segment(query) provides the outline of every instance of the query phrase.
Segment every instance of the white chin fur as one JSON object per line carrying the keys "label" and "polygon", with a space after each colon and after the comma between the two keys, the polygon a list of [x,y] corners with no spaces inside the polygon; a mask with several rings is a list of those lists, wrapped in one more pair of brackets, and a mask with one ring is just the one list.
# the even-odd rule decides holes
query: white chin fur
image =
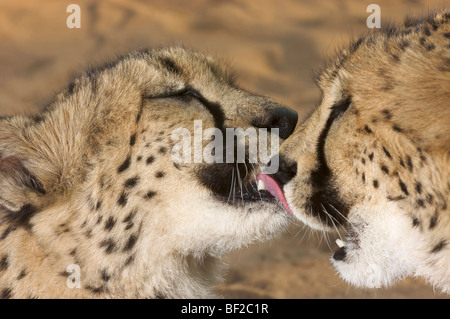
{"label": "white chin fur", "polygon": [[413,266],[419,262],[420,241],[418,231],[412,228],[410,218],[394,205],[389,205],[367,208],[353,208],[349,215],[350,221],[355,227],[358,234],[357,243],[347,242],[345,246],[345,258],[341,260],[330,259],[343,279],[350,283],[359,287],[377,288],[389,286],[397,280],[413,274],[415,270]]}

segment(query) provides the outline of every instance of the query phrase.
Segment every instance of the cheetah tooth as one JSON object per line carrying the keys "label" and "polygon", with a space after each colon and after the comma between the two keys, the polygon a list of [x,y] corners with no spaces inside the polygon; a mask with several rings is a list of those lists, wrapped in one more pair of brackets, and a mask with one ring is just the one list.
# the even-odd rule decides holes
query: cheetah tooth
{"label": "cheetah tooth", "polygon": [[257,187],[259,191],[263,190],[267,190],[266,189],[264,182],[261,180],[259,180],[257,184]]}
{"label": "cheetah tooth", "polygon": [[345,246],[345,242],[340,239],[336,239],[336,244],[341,248]]}

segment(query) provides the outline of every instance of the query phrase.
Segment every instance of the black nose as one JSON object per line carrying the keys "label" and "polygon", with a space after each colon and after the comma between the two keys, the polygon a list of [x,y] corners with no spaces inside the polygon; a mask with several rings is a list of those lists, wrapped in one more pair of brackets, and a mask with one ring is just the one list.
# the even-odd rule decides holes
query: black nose
{"label": "black nose", "polygon": [[[274,179],[278,182],[279,186],[283,187],[286,184],[291,180],[297,175],[297,163],[289,160],[284,156],[279,154],[278,157],[278,169],[276,173],[271,175]],[[273,156],[268,165],[269,166],[271,165],[273,160],[275,160]]]}
{"label": "black nose", "polygon": [[296,126],[298,119],[298,114],[294,111],[284,107],[280,107],[271,111],[263,117],[253,121],[252,125],[259,128],[279,128],[279,138],[285,139],[289,137],[293,132]]}

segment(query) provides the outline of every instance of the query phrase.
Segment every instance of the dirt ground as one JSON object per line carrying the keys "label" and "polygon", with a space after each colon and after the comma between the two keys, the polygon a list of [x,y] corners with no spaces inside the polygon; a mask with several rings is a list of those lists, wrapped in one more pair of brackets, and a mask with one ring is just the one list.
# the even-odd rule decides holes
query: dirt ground
{"label": "dirt ground", "polygon": [[[96,1],[26,0],[18,1],[0,0],[0,115],[38,112],[69,79],[88,65],[95,65],[133,49],[144,47],[158,47],[179,43],[226,58],[239,76],[238,83],[248,90],[275,97],[279,101],[297,110],[301,119],[319,103],[319,92],[313,81],[314,72],[338,49],[348,43],[349,39],[367,32],[366,20],[370,13],[366,13],[367,6],[375,1],[257,0],[212,1],[202,0],[158,0]],[[420,280],[406,279],[389,289],[365,290],[351,288],[336,275],[328,259],[335,247],[333,235],[329,235],[330,249],[322,235],[296,224],[289,232],[272,242],[250,247],[229,255],[226,260],[230,266],[225,282],[218,289],[227,298],[445,298]],[[448,0],[424,1],[377,1],[381,9],[382,25],[389,21],[400,23],[405,15],[422,15],[449,5]],[[71,2],[81,6],[81,29],[70,29],[66,27],[67,7]]]}

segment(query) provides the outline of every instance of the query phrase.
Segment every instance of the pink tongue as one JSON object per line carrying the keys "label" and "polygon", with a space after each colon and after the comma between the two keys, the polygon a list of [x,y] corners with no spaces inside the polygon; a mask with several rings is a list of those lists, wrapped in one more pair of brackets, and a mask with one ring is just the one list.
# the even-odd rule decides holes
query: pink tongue
{"label": "pink tongue", "polygon": [[260,180],[264,183],[267,191],[279,200],[287,211],[293,216],[295,216],[294,215],[287,202],[283,192],[279,185],[278,184],[270,175],[262,174],[257,174],[256,179],[257,183]]}

